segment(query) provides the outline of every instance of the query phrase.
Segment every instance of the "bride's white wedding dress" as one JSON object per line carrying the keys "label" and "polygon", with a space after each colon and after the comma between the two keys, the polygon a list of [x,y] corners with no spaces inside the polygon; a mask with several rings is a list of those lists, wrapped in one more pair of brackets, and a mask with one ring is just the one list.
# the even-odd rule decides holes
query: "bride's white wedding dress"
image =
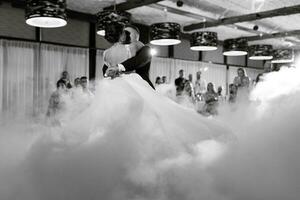
{"label": "bride's white wedding dress", "polygon": [[[0,178],[7,178],[9,186],[4,189],[0,189],[0,200],[4,196],[13,199],[33,200],[98,199],[171,199],[173,194],[166,194],[171,191],[165,191],[173,181],[171,177],[197,169],[200,177],[203,169],[219,157],[224,149],[224,142],[230,135],[228,130],[213,119],[204,118],[193,110],[183,107],[152,89],[139,75],[132,73],[113,79],[107,78],[97,82],[95,97],[86,109],[70,120],[62,127],[49,128],[40,126],[32,131],[38,133],[38,139],[21,142],[16,142],[16,146],[21,144],[20,151],[17,155],[22,155],[5,170],[0,170]],[[127,58],[123,55],[119,55],[111,62],[118,63],[123,61],[116,58]],[[114,52],[123,53],[118,49],[110,49]],[[14,144],[8,147],[14,149]],[[127,55],[126,51],[122,52]]]}

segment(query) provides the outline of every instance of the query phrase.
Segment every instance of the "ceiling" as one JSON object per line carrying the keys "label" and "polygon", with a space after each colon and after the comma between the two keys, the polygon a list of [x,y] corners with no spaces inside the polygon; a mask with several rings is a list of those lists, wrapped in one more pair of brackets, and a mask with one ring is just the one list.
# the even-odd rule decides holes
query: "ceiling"
{"label": "ceiling", "polygon": [[[132,15],[133,22],[149,25],[159,22],[175,22],[180,23],[182,27],[188,25],[205,21],[211,21],[229,17],[237,16],[271,10],[291,6],[300,5],[300,0],[216,0],[182,0],[184,3],[182,7],[178,7],[176,4],[177,0],[165,0],[154,4],[150,4],[146,6],[139,7],[129,10]],[[246,37],[254,36],[262,34],[268,34],[280,32],[284,32],[294,30],[300,30],[300,13],[298,14],[266,18],[259,20],[247,22],[243,22],[229,25],[223,25],[206,28],[204,27],[200,30],[205,30],[214,31],[218,33],[219,40],[223,40],[231,38]],[[124,2],[127,0],[67,0],[67,5],[69,9],[86,13],[95,14],[106,7]],[[277,48],[290,47],[297,49],[300,49],[300,36],[295,35],[284,38],[277,38],[253,41],[249,44],[258,44],[262,43],[267,44],[271,44]],[[254,25],[258,25],[258,30],[254,32],[253,27]]]}

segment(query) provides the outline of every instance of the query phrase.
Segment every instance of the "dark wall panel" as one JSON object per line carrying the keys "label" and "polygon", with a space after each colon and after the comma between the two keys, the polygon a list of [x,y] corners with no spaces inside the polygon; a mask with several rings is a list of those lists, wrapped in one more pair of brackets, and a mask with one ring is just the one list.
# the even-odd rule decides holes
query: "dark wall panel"
{"label": "dark wall panel", "polygon": [[73,45],[84,46],[89,46],[89,23],[84,21],[77,20],[71,19],[67,19],[68,23],[65,27],[47,29],[43,28],[42,31],[42,41],[67,44]]}
{"label": "dark wall panel", "polygon": [[194,51],[190,50],[190,45],[189,38],[185,37],[183,37],[180,44],[174,46],[174,58],[179,59],[187,60],[191,60],[198,61],[199,57],[199,53],[198,51]]}
{"label": "dark wall panel", "polygon": [[18,38],[29,39],[35,39],[35,28],[26,24],[25,19],[25,12],[23,9],[13,8],[9,3],[3,2],[0,5],[0,36],[5,36]]}
{"label": "dark wall panel", "polygon": [[220,45],[219,45],[217,50],[213,51],[203,51],[202,54],[202,61],[211,62],[209,61],[213,62],[218,63],[223,63],[223,47]]}
{"label": "dark wall panel", "polygon": [[248,65],[246,66],[250,67],[263,69],[263,63],[265,62],[261,61],[257,61],[248,59]]}
{"label": "dark wall panel", "polygon": [[227,56],[227,61],[228,65],[235,65],[246,66],[245,60],[245,56]]}
{"label": "dark wall panel", "polygon": [[167,57],[169,56],[168,51],[169,53],[168,48],[168,46],[160,46],[150,45],[151,47],[152,48],[156,50],[157,54],[156,56],[161,57]]}

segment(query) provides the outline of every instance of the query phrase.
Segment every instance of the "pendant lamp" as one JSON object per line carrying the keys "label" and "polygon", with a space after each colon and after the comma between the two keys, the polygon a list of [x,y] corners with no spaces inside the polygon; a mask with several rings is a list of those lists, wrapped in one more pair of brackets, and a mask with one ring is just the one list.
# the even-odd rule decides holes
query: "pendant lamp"
{"label": "pendant lamp", "polygon": [[160,23],[152,24],[150,28],[150,43],[154,45],[166,46],[171,45],[176,45],[180,43],[181,43],[180,36],[180,26],[178,23],[166,22],[164,23]]}
{"label": "pendant lamp", "polygon": [[117,22],[124,25],[128,24],[130,21],[131,14],[127,12],[123,11],[112,10],[108,11],[102,11],[97,14],[97,34],[101,36],[105,36],[105,30],[107,26],[113,22]]}
{"label": "pendant lamp", "polygon": [[53,28],[65,26],[67,24],[66,17],[66,0],[26,0],[26,6],[25,13],[26,23],[29,25],[37,27],[48,28]]}
{"label": "pendant lamp", "polygon": [[217,33],[215,32],[210,32],[207,31],[203,32],[195,32],[191,34],[190,45],[191,46],[190,49],[196,51],[210,51],[215,50],[217,49],[218,41]]}
{"label": "pendant lamp", "polygon": [[237,39],[228,39],[224,41],[224,48],[223,55],[228,56],[240,56],[247,55],[248,46],[247,44],[247,40],[244,38],[241,38]]}
{"label": "pendant lamp", "polygon": [[254,60],[271,60],[273,57],[272,52],[273,54],[273,50],[272,45],[251,45],[249,48],[249,59]]}

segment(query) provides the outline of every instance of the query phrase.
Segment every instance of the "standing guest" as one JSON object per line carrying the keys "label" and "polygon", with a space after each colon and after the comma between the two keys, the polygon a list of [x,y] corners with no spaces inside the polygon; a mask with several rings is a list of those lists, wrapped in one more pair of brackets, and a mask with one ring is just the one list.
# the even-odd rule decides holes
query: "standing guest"
{"label": "standing guest", "polygon": [[198,71],[196,74],[196,78],[194,90],[196,98],[197,102],[198,101],[202,100],[202,96],[206,91],[206,82],[205,80],[201,78],[201,71]]}
{"label": "standing guest", "polygon": [[176,94],[178,96],[182,95],[182,94],[184,90],[186,81],[187,81],[184,77],[184,70],[180,69],[182,70],[179,70],[179,76],[176,80],[175,78]]}
{"label": "standing guest", "polygon": [[205,115],[216,115],[217,113],[217,109],[218,98],[218,94],[215,92],[213,83],[209,82],[207,86],[207,90],[203,96],[205,101],[205,103],[204,105],[201,113]]}
{"label": "standing guest", "polygon": [[67,71],[63,71],[61,75],[61,77],[59,81],[61,80],[64,81],[67,88],[68,89],[72,88],[72,85],[69,78],[69,73]]}
{"label": "standing guest", "polygon": [[88,80],[86,76],[82,76],[80,79],[81,84],[83,92],[89,95],[90,96],[94,96],[90,90],[89,91],[88,84]]}
{"label": "standing guest", "polygon": [[194,101],[194,98],[195,96],[193,82],[192,78],[192,74],[189,74],[188,77],[188,79],[185,84],[185,91],[188,96],[192,98],[192,101]]}
{"label": "standing guest", "polygon": [[222,93],[222,89],[223,91],[222,86],[219,86],[217,90],[218,100],[220,101],[224,101],[226,99],[224,95]]}
{"label": "standing guest", "polygon": [[261,73],[259,73],[256,78],[255,83],[255,85],[259,82],[263,80],[262,78],[263,74]]}
{"label": "standing guest", "polygon": [[156,77],[155,84],[155,86],[157,86],[161,84],[162,84],[162,82],[161,77],[157,76],[159,77]]}
{"label": "standing guest", "polygon": [[229,103],[234,103],[236,102],[238,87],[234,84],[230,84],[229,87],[229,97],[228,99]]}
{"label": "standing guest", "polygon": [[77,77],[76,79],[75,77],[74,84],[75,88],[77,88],[81,87],[81,81],[79,77]]}
{"label": "standing guest", "polygon": [[166,76],[162,76],[162,82],[163,84],[167,84]]}
{"label": "standing guest", "polygon": [[249,99],[249,95],[250,87],[249,89],[250,84],[250,80],[249,77],[246,76],[245,71],[243,68],[238,68],[237,72],[238,74],[238,76],[234,78],[234,83],[238,88],[238,95],[239,101],[248,101]]}
{"label": "standing guest", "polygon": [[234,84],[238,87],[244,88],[248,88],[250,83],[250,81],[249,76],[248,78],[245,74],[245,70],[242,68],[238,68],[237,73],[239,75],[234,78]]}
{"label": "standing guest", "polygon": [[57,89],[51,95],[49,100],[49,104],[46,115],[51,119],[51,123],[54,125],[60,125],[59,114],[61,114],[65,107],[65,103],[63,99],[68,93],[67,90],[65,83],[63,80],[59,80],[56,84]]}

